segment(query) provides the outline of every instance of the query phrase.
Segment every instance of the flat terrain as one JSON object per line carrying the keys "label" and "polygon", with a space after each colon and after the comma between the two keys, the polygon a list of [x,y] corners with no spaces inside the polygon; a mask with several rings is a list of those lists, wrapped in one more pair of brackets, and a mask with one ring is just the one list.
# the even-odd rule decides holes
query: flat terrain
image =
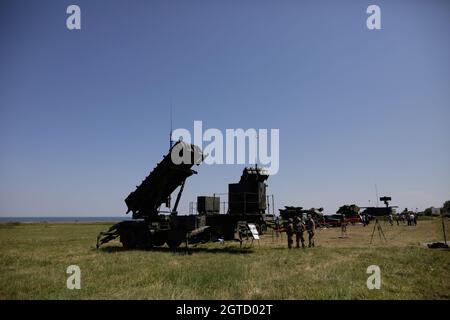
{"label": "flat terrain", "polygon": [[[124,251],[118,240],[99,250],[94,249],[97,233],[108,228],[112,223],[99,222],[47,223],[0,223],[0,299],[450,299],[450,251],[443,249],[426,249],[421,243],[443,239],[440,219],[419,221],[418,227],[381,224],[388,242],[381,241],[376,231],[372,246],[370,240],[374,224],[364,227],[360,225],[349,226],[347,238],[342,238],[340,228],[317,230],[316,248],[287,250],[285,233],[280,237],[268,232],[259,243],[255,242],[249,249],[241,250],[237,242],[207,244],[191,248],[189,255],[182,249],[175,252],[165,248],[149,251]],[[81,269],[81,290],[70,290],[66,288],[66,268],[70,265],[78,265]],[[369,265],[378,265],[381,270],[381,290],[369,290],[366,285],[367,276],[366,270]]]}

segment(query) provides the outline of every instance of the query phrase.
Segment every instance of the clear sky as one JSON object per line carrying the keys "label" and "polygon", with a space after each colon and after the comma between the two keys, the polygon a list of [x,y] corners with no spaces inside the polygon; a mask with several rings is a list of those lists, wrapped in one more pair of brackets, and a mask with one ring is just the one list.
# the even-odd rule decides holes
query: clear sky
{"label": "clear sky", "polygon": [[[0,0],[0,216],[122,216],[126,210],[124,199],[167,152],[170,106],[172,100],[174,128],[192,129],[194,120],[202,120],[204,128],[278,128],[280,132],[280,171],[268,180],[270,194],[274,194],[277,209],[287,205],[323,208],[333,214],[341,204],[354,203],[364,206],[375,203],[375,184],[380,195],[392,195],[394,205],[422,210],[430,206],[439,206],[450,197],[450,1],[357,1],[173,0],[149,1],[36,1]],[[199,174],[188,179],[180,210],[187,213],[189,202],[197,196],[227,191],[227,183],[238,182],[243,165],[206,166],[197,167]],[[81,7],[82,30],[69,31],[66,27],[66,7],[74,3]],[[365,9],[371,4],[380,5],[382,30],[367,30]]]}

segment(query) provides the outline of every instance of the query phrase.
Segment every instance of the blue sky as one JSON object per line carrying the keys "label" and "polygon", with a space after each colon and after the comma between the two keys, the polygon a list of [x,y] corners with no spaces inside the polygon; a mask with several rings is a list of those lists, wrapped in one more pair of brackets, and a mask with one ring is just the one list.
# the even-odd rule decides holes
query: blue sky
{"label": "blue sky", "polygon": [[[394,205],[420,209],[440,205],[450,198],[450,39],[450,3],[446,1],[210,1],[0,1],[0,216],[122,216],[126,210],[123,200],[167,152],[170,106],[172,100],[174,128],[193,129],[193,120],[202,120],[204,128],[278,128],[280,132],[280,171],[268,180],[270,194],[274,194],[277,209],[287,205],[324,208],[331,213],[344,203],[356,203],[362,206],[375,203],[375,184],[379,194],[392,196]],[[206,166],[201,164],[198,175],[188,179],[180,210],[187,213],[189,203],[198,195],[226,192],[227,184],[238,181],[243,165]],[[74,3],[81,7],[82,30],[70,31],[66,28],[66,7]],[[382,30],[369,31],[366,27],[366,9],[371,3],[381,6]]]}

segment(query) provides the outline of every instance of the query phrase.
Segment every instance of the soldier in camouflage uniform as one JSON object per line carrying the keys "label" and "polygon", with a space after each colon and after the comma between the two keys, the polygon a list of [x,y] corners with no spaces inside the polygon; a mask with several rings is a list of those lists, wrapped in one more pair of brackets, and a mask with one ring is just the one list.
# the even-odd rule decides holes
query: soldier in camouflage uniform
{"label": "soldier in camouflage uniform", "polygon": [[292,248],[293,240],[294,228],[293,219],[291,218],[289,218],[287,228],[286,230],[288,242],[288,248],[290,249]]}
{"label": "soldier in camouflage uniform", "polygon": [[299,246],[301,240],[302,248],[305,248],[305,243],[304,236],[305,226],[301,218],[297,216],[295,219],[296,221],[295,225],[296,243],[296,248],[297,248],[301,247]]}
{"label": "soldier in camouflage uniform", "polygon": [[341,223],[341,237],[346,237],[347,235],[347,223],[346,219],[345,214],[341,214],[340,225]]}
{"label": "soldier in camouflage uniform", "polygon": [[308,246],[310,247],[314,247],[315,246],[314,242],[315,228],[315,223],[311,216],[312,215],[308,215],[307,225],[307,229],[309,237],[309,242]]}

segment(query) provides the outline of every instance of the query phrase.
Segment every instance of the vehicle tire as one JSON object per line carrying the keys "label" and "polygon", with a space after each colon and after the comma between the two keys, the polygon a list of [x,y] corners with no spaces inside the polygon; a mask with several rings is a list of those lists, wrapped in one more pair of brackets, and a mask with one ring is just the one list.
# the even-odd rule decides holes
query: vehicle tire
{"label": "vehicle tire", "polygon": [[135,231],[137,232],[136,235],[137,239],[136,240],[136,247],[137,247],[141,249],[150,249],[152,246],[151,236],[149,230],[145,228],[140,228]]}
{"label": "vehicle tire", "polygon": [[267,231],[267,226],[265,223],[261,225],[261,235],[265,234]]}
{"label": "vehicle tire", "polygon": [[120,241],[125,249],[135,249],[137,244],[137,238],[135,233],[133,229],[128,229],[130,228],[123,230],[122,230],[120,234]]}
{"label": "vehicle tire", "polygon": [[182,242],[181,240],[167,240],[167,242],[166,242],[169,247],[169,248],[174,249],[178,248]]}
{"label": "vehicle tire", "polygon": [[153,235],[152,240],[152,245],[155,246],[163,246],[166,242],[167,234],[165,233],[157,233]]}

